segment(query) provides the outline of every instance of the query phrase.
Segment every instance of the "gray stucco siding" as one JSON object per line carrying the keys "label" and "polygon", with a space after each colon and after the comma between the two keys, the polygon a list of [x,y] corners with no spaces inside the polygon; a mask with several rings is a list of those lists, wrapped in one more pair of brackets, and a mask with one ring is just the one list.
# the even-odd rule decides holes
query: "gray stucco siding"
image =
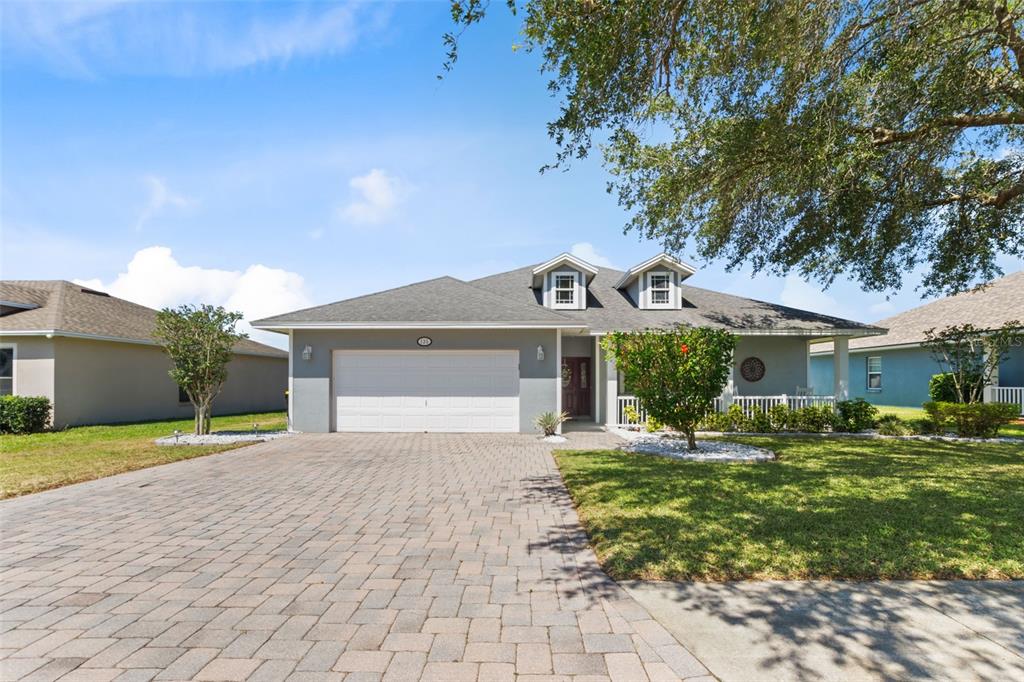
{"label": "gray stucco siding", "polygon": [[[809,385],[807,367],[807,338],[786,336],[740,336],[734,352],[735,364],[734,377],[737,395],[793,395],[798,387],[805,387]],[[741,364],[747,357],[757,357],[765,363],[765,375],[760,381],[752,382],[744,380],[739,369]],[[814,385],[816,392],[828,394],[832,393],[832,385],[830,381],[827,386]]]}
{"label": "gray stucco siding", "polygon": [[[333,350],[414,350],[425,353],[441,350],[515,350],[519,352],[519,415],[521,432],[536,431],[532,421],[539,413],[556,409],[557,372],[556,363],[556,331],[540,329],[446,330],[440,329],[411,329],[407,330],[294,330],[292,341],[292,429],[304,432],[327,432],[332,429],[333,391],[332,386]],[[432,340],[430,347],[422,348],[417,345],[417,338],[428,335]],[[311,360],[303,360],[302,353],[306,345],[312,348]],[[544,360],[537,360],[537,346],[544,346]]]}

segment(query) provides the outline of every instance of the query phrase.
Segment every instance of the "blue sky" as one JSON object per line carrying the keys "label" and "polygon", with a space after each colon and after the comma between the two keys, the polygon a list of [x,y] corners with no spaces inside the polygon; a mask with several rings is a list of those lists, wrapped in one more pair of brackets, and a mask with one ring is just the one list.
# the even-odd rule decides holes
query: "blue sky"
{"label": "blue sky", "polygon": [[[518,23],[496,2],[491,20],[465,34],[457,68],[442,81],[436,79],[445,55],[440,36],[451,26],[445,2],[269,4],[245,3],[7,3],[0,5],[3,14],[0,179],[1,277],[81,280],[151,306],[206,301],[241,309],[250,319],[446,274],[466,279],[534,263],[570,249],[598,264],[627,267],[660,251],[659,245],[621,232],[627,216],[604,190],[607,177],[596,159],[575,164],[569,172],[537,173],[555,154],[544,125],[557,110],[533,55],[513,51]],[[691,284],[868,321],[920,304],[914,276],[888,300],[842,280],[826,292],[799,279],[730,272],[715,263],[701,265]],[[1005,260],[1004,269],[1020,269],[1020,261]]]}

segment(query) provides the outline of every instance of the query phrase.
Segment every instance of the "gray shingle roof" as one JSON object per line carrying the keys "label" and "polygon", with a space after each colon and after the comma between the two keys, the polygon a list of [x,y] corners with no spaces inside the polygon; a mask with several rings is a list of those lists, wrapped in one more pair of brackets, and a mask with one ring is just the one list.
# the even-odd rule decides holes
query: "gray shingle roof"
{"label": "gray shingle roof", "polygon": [[[624,272],[602,267],[588,288],[587,308],[583,310],[559,310],[563,315],[586,324],[592,332],[670,327],[675,325],[716,327],[742,332],[784,332],[813,334],[841,330],[853,330],[876,334],[880,330],[861,323],[685,285],[680,286],[684,300],[682,310],[646,310],[638,308],[624,291],[614,288]],[[539,293],[525,287],[531,268],[527,267],[474,280],[469,283],[510,298],[539,305]]]}
{"label": "gray shingle roof", "polygon": [[574,325],[584,326],[595,332],[665,327],[677,325],[708,326],[751,332],[823,335],[835,332],[871,334],[882,330],[856,322],[684,285],[682,289],[685,305],[682,310],[642,310],[637,308],[624,292],[613,288],[623,272],[601,267],[588,288],[587,310],[550,310],[542,305],[540,292],[530,287],[534,265],[466,282],[449,277],[440,278],[256,321],[255,325],[263,327],[327,324],[414,324],[429,323]]}
{"label": "gray shingle roof", "polygon": [[[442,277],[384,291],[255,321],[254,325],[271,327],[275,325],[325,323],[370,324],[437,324],[441,323],[545,325],[558,326],[572,326],[575,321],[559,313],[527,300],[522,301],[477,287],[451,277]],[[528,275],[519,285],[526,292],[531,292]]]}
{"label": "gray shingle roof", "polygon": [[[2,280],[0,284],[0,300],[40,306],[0,316],[0,333],[40,331],[57,332],[149,343],[153,343],[152,335],[155,328],[156,310],[63,280]],[[287,358],[287,352],[245,338],[236,345],[235,352]]]}
{"label": "gray shingle roof", "polygon": [[[1015,319],[1024,322],[1024,269],[993,281],[987,286],[934,301],[878,321],[876,325],[889,330],[883,335],[853,340],[849,344],[850,349],[864,349],[920,343],[925,340],[924,332],[929,329],[969,323],[983,329],[995,328]],[[817,353],[832,352],[832,344],[817,344],[813,350]]]}

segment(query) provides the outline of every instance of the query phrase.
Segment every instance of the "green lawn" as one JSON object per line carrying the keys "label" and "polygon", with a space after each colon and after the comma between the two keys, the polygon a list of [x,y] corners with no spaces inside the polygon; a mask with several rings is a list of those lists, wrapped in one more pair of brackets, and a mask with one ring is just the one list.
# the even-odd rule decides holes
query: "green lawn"
{"label": "green lawn", "polygon": [[[923,409],[910,407],[876,405],[880,415],[893,414],[905,420],[920,419],[925,418],[926,414]],[[1024,437],[1024,422],[1018,422],[1002,426],[999,430],[999,436],[1014,437]]]}
{"label": "green lawn", "polygon": [[607,572],[617,579],[703,580],[840,578],[855,579],[900,578],[1024,578],[1024,447],[1015,444],[783,437],[753,437],[730,439],[772,449],[780,456],[777,462],[758,464],[695,463],[614,451],[555,452],[556,460],[600,561]]}
{"label": "green lawn", "polygon": [[[0,436],[0,498],[11,497],[165,463],[192,458],[239,447],[240,445],[159,447],[152,442],[156,438],[172,434],[175,429],[188,433],[193,430],[193,420],[187,419],[120,425],[76,427],[60,431],[33,434]],[[216,417],[212,418],[212,430],[249,430],[254,422],[259,423],[261,430],[278,430],[286,428],[285,412]]]}

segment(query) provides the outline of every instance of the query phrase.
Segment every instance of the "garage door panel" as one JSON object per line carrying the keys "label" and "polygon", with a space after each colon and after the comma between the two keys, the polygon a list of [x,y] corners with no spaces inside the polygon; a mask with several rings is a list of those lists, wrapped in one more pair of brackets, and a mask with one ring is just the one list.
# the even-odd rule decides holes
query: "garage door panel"
{"label": "garage door panel", "polygon": [[336,427],[338,431],[517,431],[519,399],[518,351],[340,351],[334,353],[334,372]]}

